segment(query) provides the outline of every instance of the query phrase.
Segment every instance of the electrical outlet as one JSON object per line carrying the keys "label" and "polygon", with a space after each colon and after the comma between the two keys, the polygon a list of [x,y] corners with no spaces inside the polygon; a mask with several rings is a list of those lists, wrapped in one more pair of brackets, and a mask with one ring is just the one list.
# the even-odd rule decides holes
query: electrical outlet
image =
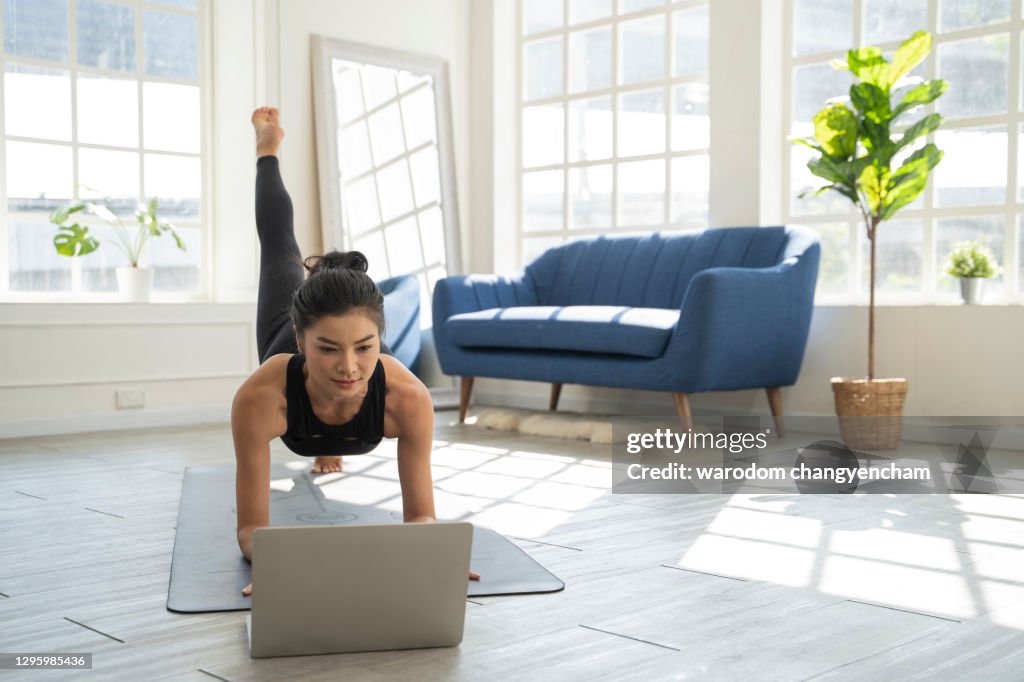
{"label": "electrical outlet", "polygon": [[116,393],[116,405],[118,409],[135,409],[144,407],[145,401],[145,396],[144,391],[138,390],[118,390]]}

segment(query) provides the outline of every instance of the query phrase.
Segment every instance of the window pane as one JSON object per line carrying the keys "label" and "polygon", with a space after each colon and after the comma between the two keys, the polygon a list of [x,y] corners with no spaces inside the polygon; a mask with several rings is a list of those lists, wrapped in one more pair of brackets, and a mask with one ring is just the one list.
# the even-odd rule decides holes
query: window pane
{"label": "window pane", "polygon": [[332,63],[333,80],[335,88],[336,110],[339,123],[346,123],[350,121],[364,113],[361,85],[358,68],[350,62],[334,59]]}
{"label": "window pane", "polygon": [[396,80],[397,72],[393,69],[369,65],[361,65],[360,70],[363,91],[364,103],[367,110],[372,110],[397,97],[398,92]]}
{"label": "window pane", "polygon": [[562,41],[561,36],[549,39],[524,44],[524,99],[529,100],[556,96],[562,94],[563,87],[562,74]]}
{"label": "window pane", "polygon": [[611,99],[606,97],[592,99],[576,100],[570,103],[568,149],[570,162],[610,158],[612,154],[612,143],[613,117],[611,109]]}
{"label": "window pane", "polygon": [[4,105],[6,134],[11,135],[67,141],[71,140],[71,90],[68,72],[41,68],[33,66],[6,63],[4,78]]}
{"label": "window pane", "polygon": [[672,197],[670,221],[674,224],[704,228],[708,226],[708,210],[710,175],[709,166],[709,157],[704,155],[673,158],[671,162],[671,173]]}
{"label": "window pane", "polygon": [[949,82],[949,89],[937,101],[938,110],[946,117],[970,117],[1006,113],[1008,104],[1008,75],[1009,41],[1007,34],[998,34],[982,38],[948,43],[938,47],[938,57],[939,77]]}
{"label": "window pane", "polygon": [[134,80],[93,77],[78,74],[77,82],[78,142],[128,147],[137,147],[139,142],[138,99],[138,82]]}
{"label": "window pane", "polygon": [[71,146],[27,143],[9,140],[6,144],[6,178],[9,211],[40,211],[49,212],[73,196],[72,163]]}
{"label": "window pane", "polygon": [[943,159],[933,171],[936,195],[936,205],[940,207],[974,205],[997,205],[1006,202],[1007,172],[1007,130],[1005,126],[947,130],[940,129],[935,135],[935,144],[945,152]]}
{"label": "window pane", "polygon": [[604,18],[611,16],[613,5],[613,0],[568,0],[569,20],[569,24],[575,24],[587,22]]}
{"label": "window pane", "polygon": [[123,71],[136,71],[135,42],[135,11],[132,7],[93,0],[76,0],[76,19],[77,29],[76,38],[79,64],[90,66]]}
{"label": "window pane", "polygon": [[618,128],[618,156],[630,156],[660,153],[665,150],[665,126],[664,89],[660,89],[628,94],[620,97]]}
{"label": "window pane", "polygon": [[939,30],[944,32],[1005,21],[1009,19],[1010,0],[939,0]]}
{"label": "window pane", "polygon": [[147,245],[149,264],[154,270],[153,292],[197,292],[201,290],[200,273],[200,265],[202,257],[202,231],[197,228],[189,228],[175,227],[185,243],[185,252],[178,248],[173,236],[165,235],[151,240]]}
{"label": "window pane", "polygon": [[680,76],[700,73],[708,70],[709,48],[709,10],[706,6],[690,10],[678,11],[673,14],[673,29],[675,53],[673,75]]}
{"label": "window pane", "polygon": [[[1002,217],[958,217],[938,220],[936,230],[937,288],[940,293],[959,293],[959,285],[956,279],[945,273],[944,263],[955,243],[968,240],[978,242],[991,250],[1000,266],[1004,265],[1003,260],[1004,234],[1004,222]],[[984,296],[999,295],[1003,290],[1004,274],[987,279],[984,288]]]}
{"label": "window pane", "polygon": [[147,200],[155,198],[158,200],[158,214],[170,220],[199,220],[199,203],[201,183],[201,167],[199,158],[158,154],[144,154],[144,172],[145,196]]}
{"label": "window pane", "polygon": [[418,217],[426,265],[441,264],[446,263],[445,250],[445,240],[441,210],[437,207],[431,207],[425,211],[421,212]]}
{"label": "window pane", "polygon": [[401,99],[401,111],[404,125],[407,147],[411,149],[428,142],[436,142],[435,105],[432,87],[423,87]]}
{"label": "window pane", "polygon": [[421,84],[426,84],[431,91],[433,87],[433,78],[429,75],[417,73],[412,73],[403,70],[399,70],[396,77],[398,86],[400,92],[404,93],[409,91]]}
{"label": "window pane", "polygon": [[665,189],[665,163],[662,159],[636,162],[620,163],[617,170],[618,210],[618,224],[624,226],[664,225]]}
{"label": "window pane", "polygon": [[169,151],[198,153],[200,149],[200,97],[199,88],[195,86],[145,82],[143,86],[143,116],[144,146],[148,149],[157,149]]}
{"label": "window pane", "polygon": [[66,0],[5,0],[3,4],[4,50],[7,54],[64,62],[69,62],[68,6]]}
{"label": "window pane", "polygon": [[[914,293],[922,291],[923,281],[922,275],[924,256],[924,226],[921,220],[899,220],[883,223],[877,232],[876,247],[876,293]],[[870,286],[870,243],[865,235],[862,240],[861,259],[861,293],[868,293]]]}
{"label": "window pane", "polygon": [[523,29],[524,35],[555,29],[562,26],[563,10],[562,1],[544,0],[525,0],[522,5],[523,17]]}
{"label": "window pane", "polygon": [[793,10],[794,24],[794,54],[798,56],[840,50],[844,51],[854,47],[853,24],[853,0],[794,0]]}
{"label": "window pane", "polygon": [[194,81],[198,79],[197,22],[195,16],[190,16],[154,10],[145,10],[143,23],[145,68],[146,74]]}
{"label": "window pane", "polygon": [[379,166],[397,157],[405,152],[404,138],[398,104],[393,103],[369,116],[368,124],[374,163]]}
{"label": "window pane", "polygon": [[118,215],[126,217],[134,222],[134,213],[140,197],[139,156],[137,152],[103,150],[88,148],[78,148],[79,170],[79,197],[84,198],[100,198],[111,197],[109,208]]}
{"label": "window pane", "polygon": [[522,111],[522,150],[524,167],[532,167],[562,163],[564,139],[563,107],[559,104],[525,107]]}
{"label": "window pane", "polygon": [[[827,100],[848,95],[852,81],[850,71],[834,68],[828,63],[796,67],[793,72],[793,83],[792,118],[794,122],[792,133],[801,137],[811,135],[813,131],[812,121],[816,113],[825,106]],[[795,122],[806,122],[807,126],[798,126]]]}
{"label": "window pane", "polygon": [[820,294],[846,294],[849,289],[848,284],[850,276],[850,224],[846,223],[808,224],[807,226],[816,231],[821,239],[821,257],[819,273],[816,290]]}
{"label": "window pane", "polygon": [[612,165],[602,165],[569,169],[570,228],[610,227],[612,223]]}
{"label": "window pane", "polygon": [[441,202],[439,179],[440,175],[438,158],[436,148],[432,146],[423,149],[410,157],[409,161],[412,177],[413,189],[417,207],[421,207],[432,202]]}
{"label": "window pane", "polygon": [[671,124],[672,150],[706,149],[710,143],[709,88],[707,83],[695,83],[673,87],[673,111]]}
{"label": "window pane", "polygon": [[815,153],[811,149],[798,145],[790,145],[790,213],[797,216],[808,215],[844,214],[852,210],[852,202],[834,191],[830,191],[818,196],[809,195],[801,198],[801,194],[820,188],[828,182],[813,175],[807,168],[807,163]]}
{"label": "window pane", "polygon": [[194,10],[197,8],[197,0],[149,0],[152,4],[156,4]]}
{"label": "window pane", "polygon": [[348,228],[351,234],[359,234],[380,224],[380,217],[375,175],[371,174],[344,186],[342,202]]}
{"label": "window pane", "polygon": [[928,0],[863,0],[864,42],[870,45],[893,41],[903,41],[918,30],[926,30],[928,25],[927,18]]}
{"label": "window pane", "polygon": [[8,227],[9,288],[13,291],[69,291],[71,287],[71,276],[72,258],[63,256],[57,253],[52,241],[57,232],[56,227],[48,224],[9,222]]}
{"label": "window pane", "polygon": [[[95,224],[89,224],[90,234],[99,240],[101,245],[97,250],[81,259],[81,289],[87,292],[117,292],[116,268],[129,265],[130,261],[124,249],[129,247],[123,247],[113,228],[105,223],[94,221]],[[134,239],[137,231],[129,225],[128,239]]]}
{"label": "window pane", "polygon": [[421,254],[419,234],[415,215],[386,227],[385,237],[393,275],[411,273],[421,269],[424,265]]}
{"label": "window pane", "polygon": [[378,186],[382,220],[386,222],[413,210],[414,206],[408,167],[406,160],[401,160],[377,172]]}
{"label": "window pane", "polygon": [[391,276],[392,272],[388,264],[384,242],[384,237],[381,231],[375,231],[368,234],[355,238],[352,243],[352,248],[363,253],[366,257],[369,265],[368,274],[375,280],[383,279]]}
{"label": "window pane", "polygon": [[659,6],[664,4],[664,0],[620,0],[619,6],[620,8],[620,13],[625,13],[643,10],[653,7]]}
{"label": "window pane", "polygon": [[522,177],[523,207],[523,231],[540,231],[560,229],[563,227],[563,212],[564,190],[563,170],[548,171],[525,173]]}
{"label": "window pane", "polygon": [[339,141],[340,150],[339,155],[341,171],[343,178],[353,178],[372,168],[372,160],[370,150],[369,135],[365,118],[341,130]]}
{"label": "window pane", "polygon": [[535,260],[546,251],[551,248],[560,244],[564,241],[562,237],[541,237],[539,238],[527,238],[522,241],[522,265],[528,264]]}
{"label": "window pane", "polygon": [[664,77],[664,50],[665,16],[655,16],[621,23],[621,83],[628,84],[660,79]]}
{"label": "window pane", "polygon": [[612,38],[611,27],[571,33],[569,37],[569,91],[573,93],[610,87],[612,79],[612,53],[611,46]]}

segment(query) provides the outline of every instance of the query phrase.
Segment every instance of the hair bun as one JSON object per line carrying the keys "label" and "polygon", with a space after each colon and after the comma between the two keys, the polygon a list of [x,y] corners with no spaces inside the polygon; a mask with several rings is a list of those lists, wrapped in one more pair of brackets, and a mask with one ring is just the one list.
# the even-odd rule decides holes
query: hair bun
{"label": "hair bun", "polygon": [[311,275],[322,270],[339,269],[349,269],[366,273],[368,269],[368,261],[364,254],[358,251],[341,252],[337,251],[332,251],[320,256],[312,256],[305,259],[304,264]]}

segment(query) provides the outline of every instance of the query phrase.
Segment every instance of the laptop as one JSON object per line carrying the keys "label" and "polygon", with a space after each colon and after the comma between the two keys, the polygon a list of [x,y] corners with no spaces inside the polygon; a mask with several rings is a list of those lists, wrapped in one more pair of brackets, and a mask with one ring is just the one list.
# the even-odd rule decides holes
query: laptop
{"label": "laptop", "polygon": [[246,619],[252,658],[454,646],[462,642],[473,526],[465,522],[427,523],[341,526],[260,527],[253,533],[251,615]]}

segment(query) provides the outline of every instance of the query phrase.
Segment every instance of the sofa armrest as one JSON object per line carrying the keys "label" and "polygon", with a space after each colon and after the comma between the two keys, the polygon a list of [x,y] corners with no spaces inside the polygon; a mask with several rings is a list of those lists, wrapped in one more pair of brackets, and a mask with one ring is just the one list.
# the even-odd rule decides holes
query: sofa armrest
{"label": "sofa armrest", "polygon": [[679,323],[666,350],[680,384],[687,386],[690,392],[790,385],[795,383],[801,365],[809,331],[821,248],[815,242],[798,256],[793,256],[774,266],[765,268],[718,267],[699,272],[691,281],[682,302]]}

